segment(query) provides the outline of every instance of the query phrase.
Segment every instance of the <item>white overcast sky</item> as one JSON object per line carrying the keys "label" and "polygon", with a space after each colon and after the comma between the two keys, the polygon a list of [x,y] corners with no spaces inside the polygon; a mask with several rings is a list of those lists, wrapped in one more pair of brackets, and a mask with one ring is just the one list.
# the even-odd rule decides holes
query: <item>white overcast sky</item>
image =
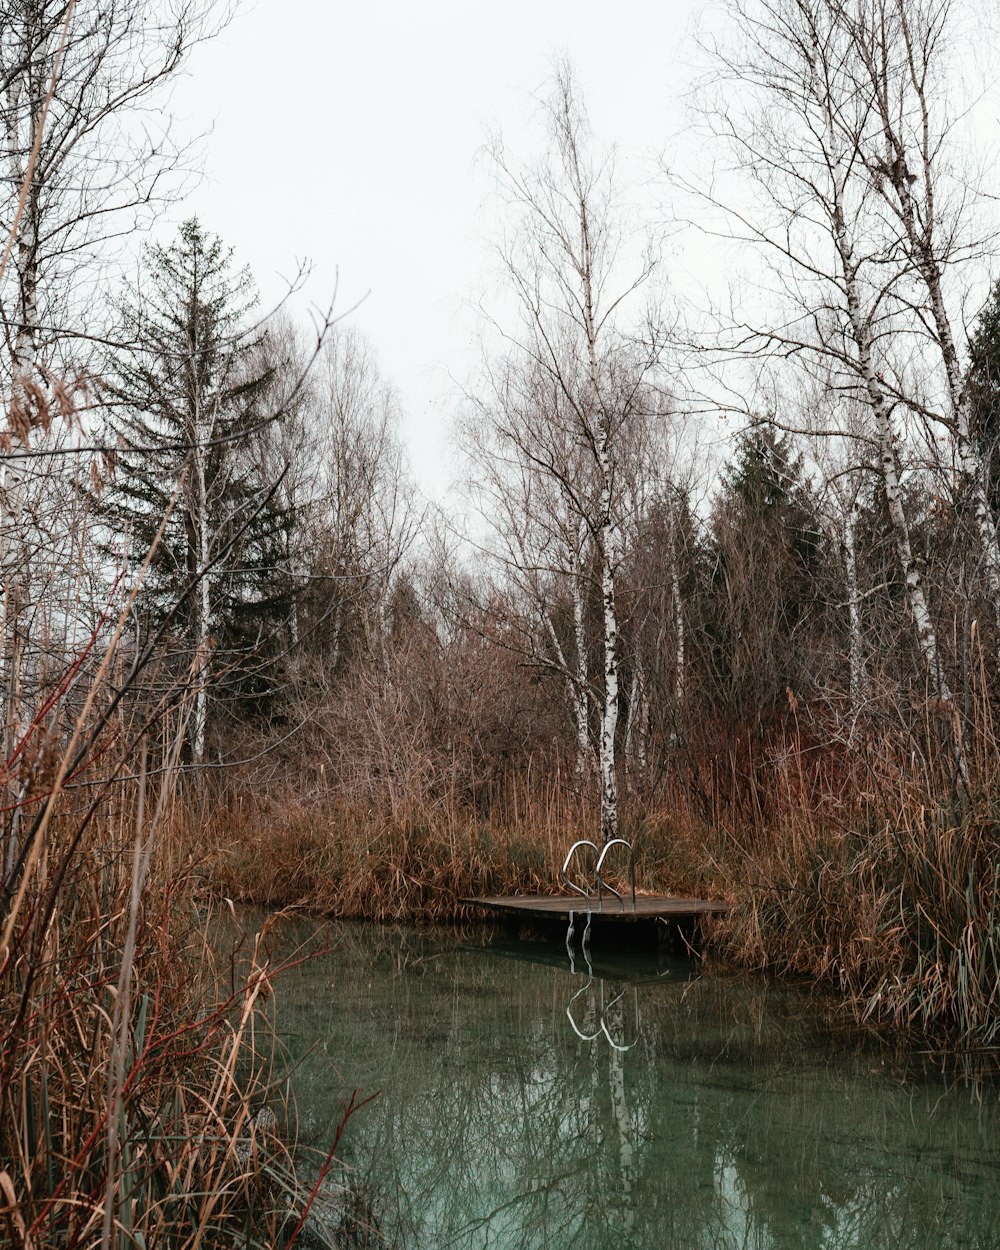
{"label": "white overcast sky", "polygon": [[[265,299],[272,301],[301,258],[314,264],[307,294],[317,306],[328,303],[339,273],[338,305],[342,310],[364,297],[352,320],[370,336],[385,371],[400,390],[411,460],[418,480],[431,494],[442,494],[450,474],[448,432],[458,400],[456,386],[476,365],[474,304],[490,281],[485,202],[490,188],[487,164],[478,156],[490,127],[500,127],[511,151],[530,153],[540,140],[531,98],[544,88],[554,55],[573,61],[597,139],[619,143],[628,173],[640,174],[683,127],[682,93],[695,52],[688,36],[698,0],[620,0],[615,4],[576,0],[429,0],[323,4],[310,0],[258,0],[244,4],[227,30],[195,53],[171,103],[182,133],[212,128],[204,143],[205,178],[171,215],[172,222],[195,213],[251,268]],[[646,191],[650,206],[664,193],[651,184]]]}

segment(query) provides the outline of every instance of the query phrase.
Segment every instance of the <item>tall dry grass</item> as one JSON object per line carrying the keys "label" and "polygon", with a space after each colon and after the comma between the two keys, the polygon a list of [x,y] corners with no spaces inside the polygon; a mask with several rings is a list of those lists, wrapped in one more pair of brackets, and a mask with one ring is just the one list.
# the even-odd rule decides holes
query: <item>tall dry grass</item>
{"label": "tall dry grass", "polygon": [[894,795],[884,793],[847,817],[819,819],[808,806],[788,806],[773,823],[749,836],[717,835],[717,859],[727,888],[740,905],[716,931],[717,948],[742,964],[816,979],[835,988],[856,1018],[946,1044],[967,1048],[993,1048],[1000,1039],[1000,808],[989,794],[959,805],[902,784]]}
{"label": "tall dry grass", "polygon": [[270,907],[299,906],[323,915],[381,921],[450,922],[466,914],[458,900],[471,895],[542,892],[556,887],[551,865],[561,862],[572,831],[587,827],[586,805],[552,787],[540,793],[513,786],[502,809],[479,815],[450,795],[445,801],[400,803],[384,807],[359,804],[334,793],[303,799],[293,791],[268,794],[231,791],[218,800],[202,830],[213,851],[208,865],[213,889],[231,898]]}
{"label": "tall dry grass", "polygon": [[[298,1183],[293,1157],[294,1120],[273,1077],[274,1039],[268,1001],[280,970],[268,956],[266,927],[220,957],[217,929],[198,906],[204,895],[199,863],[177,835],[181,747],[191,699],[153,677],[141,688],[142,665],[124,653],[125,604],[116,623],[106,615],[66,670],[43,677],[29,654],[18,657],[20,688],[39,691],[0,772],[3,806],[3,874],[0,880],[0,1243],[22,1250],[101,1250],[290,1245],[301,1237],[311,1197]],[[333,1156],[315,1164],[321,1177]]]}
{"label": "tall dry grass", "polygon": [[[706,936],[710,950],[734,963],[779,974],[808,977],[836,991],[846,1012],[856,1020],[909,1032],[943,1046],[991,1047],[1000,1039],[1000,808],[982,732],[974,777],[967,791],[957,787],[944,750],[916,764],[891,733],[831,754],[791,738],[774,754],[756,792],[741,783],[744,800],[738,808],[719,800],[693,807],[683,786],[661,787],[654,802],[633,797],[623,807],[623,833],[637,846],[639,888],[727,899],[737,905],[727,920],[714,922]],[[218,796],[204,832],[211,847],[212,887],[233,898],[274,906],[294,904],[322,914],[379,920],[450,921],[466,917],[462,896],[559,891],[558,871],[569,844],[597,828],[596,801],[566,785],[559,773],[528,766],[484,812],[454,788],[416,789],[409,803],[397,790],[382,803],[373,791],[361,802],[336,786],[262,791],[235,784]],[[719,781],[719,794],[735,788]]]}

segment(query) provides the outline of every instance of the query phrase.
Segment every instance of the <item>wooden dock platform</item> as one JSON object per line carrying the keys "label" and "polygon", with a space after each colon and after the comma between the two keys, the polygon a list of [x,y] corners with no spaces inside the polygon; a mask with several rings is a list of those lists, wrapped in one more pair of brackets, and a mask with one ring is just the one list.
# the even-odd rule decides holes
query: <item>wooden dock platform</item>
{"label": "wooden dock platform", "polygon": [[[636,894],[634,911],[628,896],[623,909],[613,896],[604,895],[602,907],[594,905],[589,908],[593,920],[621,923],[647,922],[661,920],[670,923],[688,921],[693,918],[726,914],[733,906],[723,901]],[[469,897],[458,900],[464,905],[496,912],[509,916],[538,920],[561,920],[568,925],[571,910],[577,922],[586,917],[588,910],[587,899],[569,894],[556,895],[540,895]]]}

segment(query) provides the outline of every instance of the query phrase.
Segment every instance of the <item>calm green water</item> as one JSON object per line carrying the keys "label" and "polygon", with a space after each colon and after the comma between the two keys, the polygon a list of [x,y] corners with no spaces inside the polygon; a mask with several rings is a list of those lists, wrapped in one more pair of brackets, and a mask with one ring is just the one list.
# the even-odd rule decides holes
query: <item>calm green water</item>
{"label": "calm green water", "polygon": [[564,949],[526,944],[462,947],[455,940],[400,930],[345,927],[331,933],[338,948],[279,982],[277,1019],[292,1059],[304,1059],[292,1077],[306,1137],[318,1145],[330,1139],[351,1089],[382,1092],[352,1120],[340,1153],[349,1168],[358,1245],[388,1244],[419,1250],[547,1247],[754,1250],[1000,1248],[1000,1098],[990,1083],[948,1082],[831,1037],[803,995],[742,978],[694,978],[688,965],[646,956],[609,965],[571,968]]}

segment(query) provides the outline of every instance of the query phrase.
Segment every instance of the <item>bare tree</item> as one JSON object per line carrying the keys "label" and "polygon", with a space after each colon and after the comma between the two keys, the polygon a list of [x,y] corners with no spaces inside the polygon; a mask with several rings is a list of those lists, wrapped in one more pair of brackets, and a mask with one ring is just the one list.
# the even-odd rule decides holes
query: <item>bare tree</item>
{"label": "bare tree", "polygon": [[[924,339],[924,322],[912,299],[912,264],[899,247],[899,233],[886,230],[885,198],[866,163],[875,105],[870,91],[858,90],[856,30],[844,18],[845,6],[829,0],[733,0],[729,7],[736,31],[728,47],[714,49],[724,79],[707,111],[716,134],[725,141],[755,191],[753,201],[739,209],[712,189],[701,189],[702,198],[727,211],[729,236],[756,246],[766,258],[775,295],[786,305],[780,312],[772,308],[765,324],[736,319],[730,323],[728,348],[737,356],[791,359],[811,377],[828,379],[833,392],[862,402],[871,422],[861,435],[874,445],[899,565],[927,682],[936,705],[950,721],[959,774],[968,774],[958,714],[920,568],[913,551],[903,489],[904,460],[900,450],[900,416],[924,407],[912,382],[912,362]],[[837,426],[825,432],[837,438],[857,436],[858,430]]]}
{"label": "bare tree", "polygon": [[81,334],[80,295],[93,293],[93,264],[110,260],[108,245],[149,221],[159,202],[178,190],[177,177],[191,157],[172,132],[171,117],[163,108],[164,90],[196,44],[215,33],[227,15],[213,0],[173,0],[165,6],[152,6],[140,0],[100,0],[82,5],[59,0],[7,0],[0,11],[0,151],[0,221],[15,238],[14,262],[0,295],[8,354],[8,377],[37,386],[55,364],[58,345]]}
{"label": "bare tree", "polygon": [[[6,394],[7,419],[0,452],[0,573],[4,581],[5,668],[12,673],[17,634],[24,634],[23,608],[38,591],[38,534],[53,537],[72,487],[58,457],[75,446],[86,409],[75,382],[92,341],[106,332],[97,283],[107,276],[115,244],[150,219],[157,205],[177,190],[190,153],[174,139],[163,90],[195,44],[212,34],[227,15],[213,0],[174,0],[160,7],[137,0],[5,0],[0,5],[0,218],[5,245],[0,273],[0,322],[5,350],[0,355],[0,382]],[[19,700],[8,693],[4,714],[17,733]]]}
{"label": "bare tree", "polygon": [[[628,714],[624,744],[626,771],[636,788],[645,784],[652,759],[649,747],[658,733],[675,758],[682,742],[688,681],[688,606],[686,598],[695,557],[696,529],[690,503],[694,491],[690,479],[668,460],[665,449],[654,474],[650,475],[652,495],[636,521],[624,578],[628,618],[623,629],[625,662],[631,674],[628,695]],[[673,472],[663,472],[668,463]]]}
{"label": "bare tree", "polygon": [[[515,616],[519,649],[535,663],[560,677],[575,732],[575,774],[578,785],[590,778],[596,761],[591,734],[591,711],[600,694],[592,685],[588,617],[593,588],[593,542],[586,514],[593,501],[587,483],[587,454],[575,441],[573,418],[565,419],[565,399],[538,369],[508,359],[490,370],[488,397],[478,396],[463,437],[475,469],[471,486],[477,507],[496,535],[491,547],[528,609]],[[570,603],[563,623],[560,604]]]}
{"label": "bare tree", "polygon": [[955,12],[951,0],[856,0],[850,5],[827,5],[850,43],[851,56],[842,86],[866,102],[869,114],[843,137],[858,152],[858,175],[869,178],[878,195],[885,234],[894,246],[894,260],[908,275],[898,294],[931,347],[929,364],[943,372],[944,395],[914,393],[912,387],[903,398],[922,416],[946,429],[954,455],[957,504],[971,507],[994,618],[1000,632],[1000,546],[988,499],[986,474],[973,434],[962,337],[955,330],[955,309],[975,278],[964,276],[971,267],[980,278],[983,261],[997,255],[997,234],[980,220],[983,190],[967,172],[954,168],[956,118],[949,113],[946,80],[954,61]]}
{"label": "bare tree", "polygon": [[[521,313],[521,329],[508,335],[507,360],[495,370],[491,398],[479,404],[481,462],[490,449],[504,469],[493,477],[491,499],[496,500],[504,479],[535,524],[530,544],[523,528],[510,549],[511,562],[532,569],[535,576],[557,569],[569,579],[573,595],[582,595],[582,577],[592,577],[600,589],[600,681],[596,685],[602,838],[614,838],[618,828],[618,749],[620,630],[616,586],[627,525],[636,505],[638,476],[629,469],[642,461],[643,429],[661,413],[658,389],[667,338],[657,309],[647,304],[629,327],[625,310],[642,293],[649,295],[656,262],[647,252],[629,267],[624,256],[628,242],[619,223],[612,158],[592,155],[589,128],[569,67],[558,67],[544,110],[550,147],[537,167],[513,162],[497,138],[490,152],[515,225],[511,240],[500,247],[505,276]],[[575,662],[553,651],[575,699],[578,761],[582,758],[583,691],[587,683],[578,626]],[[582,599],[574,599],[574,618],[579,621]]]}
{"label": "bare tree", "polygon": [[300,529],[293,560],[306,611],[297,627],[305,653],[318,657],[326,689],[342,676],[341,668],[369,657],[384,676],[388,673],[390,618],[393,589],[416,537],[421,519],[407,470],[399,430],[399,396],[383,374],[371,345],[359,331],[342,325],[327,337],[310,377],[302,408],[291,429],[294,446],[289,446],[289,480],[295,490]]}

